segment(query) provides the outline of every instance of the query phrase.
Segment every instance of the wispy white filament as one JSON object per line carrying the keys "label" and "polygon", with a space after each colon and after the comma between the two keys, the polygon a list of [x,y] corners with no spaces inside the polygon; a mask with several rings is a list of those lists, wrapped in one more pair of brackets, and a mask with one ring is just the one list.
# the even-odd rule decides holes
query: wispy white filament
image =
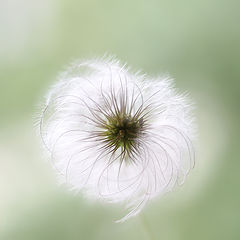
{"label": "wispy white filament", "polygon": [[[192,144],[193,128],[193,121],[191,115],[191,106],[184,95],[177,94],[172,85],[172,80],[167,78],[151,78],[145,75],[134,74],[116,60],[95,59],[74,64],[60,76],[58,82],[52,87],[47,96],[41,119],[40,129],[43,142],[50,154],[52,163],[61,177],[61,181],[66,183],[75,190],[80,190],[88,196],[110,202],[124,202],[129,210],[128,214],[119,221],[124,221],[140,212],[148,200],[173,189],[174,185],[183,183],[186,176],[194,164],[194,153]],[[128,142],[130,147],[126,147],[125,143],[119,147],[116,143],[120,143],[121,132],[114,143],[107,130],[116,115],[130,118],[136,122],[137,133],[131,137],[132,142]]]}

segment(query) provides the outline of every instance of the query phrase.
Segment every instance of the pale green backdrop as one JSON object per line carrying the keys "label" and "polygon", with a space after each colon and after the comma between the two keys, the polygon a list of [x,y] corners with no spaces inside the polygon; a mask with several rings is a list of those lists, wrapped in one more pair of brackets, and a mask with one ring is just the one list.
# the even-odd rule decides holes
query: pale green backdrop
{"label": "pale green backdrop", "polygon": [[[236,0],[183,0],[179,1],[141,0],[85,0],[0,0],[0,240],[7,240],[126,240],[131,239],[146,240],[151,238],[157,240],[219,240],[224,239],[236,240],[240,239],[240,147],[239,141],[240,109],[240,2]],[[121,206],[105,205],[87,201],[81,196],[75,196],[58,186],[52,169],[46,162],[33,125],[37,120],[38,104],[58,73],[73,59],[100,56],[106,53],[113,54],[137,70],[141,69],[153,76],[159,73],[167,73],[176,79],[176,86],[183,91],[188,91],[196,104],[196,115],[198,127],[198,141],[196,145],[196,167],[187,179],[186,184],[158,200],[151,202],[144,210],[144,223],[138,216],[122,224],[115,224],[114,220],[119,219],[124,213]]]}

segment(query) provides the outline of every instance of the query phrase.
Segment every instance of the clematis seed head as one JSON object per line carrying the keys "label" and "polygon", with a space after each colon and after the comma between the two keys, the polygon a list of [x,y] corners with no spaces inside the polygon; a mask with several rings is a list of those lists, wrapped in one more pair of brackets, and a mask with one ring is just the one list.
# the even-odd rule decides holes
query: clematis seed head
{"label": "clematis seed head", "polygon": [[58,175],[61,182],[66,184],[73,190],[82,192],[90,198],[95,198],[108,202],[122,203],[126,205],[128,212],[120,221],[121,222],[139,213],[148,201],[167,192],[172,190],[175,186],[183,183],[186,177],[194,165],[194,150],[193,146],[194,132],[194,119],[192,115],[192,104],[184,94],[177,93],[173,86],[173,80],[166,77],[151,78],[145,74],[133,73],[116,59],[103,59],[92,59],[85,61],[76,62],[60,75],[56,83],[50,89],[46,97],[44,106],[41,113],[40,130],[43,145],[49,153],[49,158]]}

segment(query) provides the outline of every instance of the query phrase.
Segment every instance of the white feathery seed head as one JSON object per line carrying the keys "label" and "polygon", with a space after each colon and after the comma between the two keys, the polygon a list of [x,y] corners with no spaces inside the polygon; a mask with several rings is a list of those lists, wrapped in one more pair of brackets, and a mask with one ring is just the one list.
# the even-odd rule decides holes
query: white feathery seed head
{"label": "white feathery seed head", "polygon": [[178,184],[182,184],[189,172],[194,167],[194,150],[192,145],[194,128],[193,119],[191,115],[192,108],[185,95],[178,94],[173,87],[171,79],[162,77],[154,78],[139,74],[132,73],[127,67],[112,59],[93,59],[74,64],[61,74],[57,82],[50,90],[46,98],[46,102],[41,114],[40,129],[41,135],[44,145],[50,154],[51,162],[59,175],[62,183],[67,183],[72,189],[82,192],[92,198],[101,199],[108,202],[123,202],[128,209],[128,214],[119,221],[119,223],[139,213],[148,201],[153,198],[173,189]]}

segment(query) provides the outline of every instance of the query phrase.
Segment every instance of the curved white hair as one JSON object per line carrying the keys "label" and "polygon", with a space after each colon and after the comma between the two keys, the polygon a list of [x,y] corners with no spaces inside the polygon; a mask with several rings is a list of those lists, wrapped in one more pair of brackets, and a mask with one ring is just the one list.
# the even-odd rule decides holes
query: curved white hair
{"label": "curved white hair", "polygon": [[[173,189],[174,185],[183,183],[185,178],[194,164],[194,150],[192,145],[193,133],[193,119],[191,115],[192,108],[185,95],[177,94],[172,85],[172,80],[168,78],[151,78],[145,75],[134,74],[116,60],[94,59],[74,64],[61,74],[57,83],[50,89],[41,115],[40,130],[44,145],[49,152],[52,163],[61,177],[61,181],[66,183],[74,189],[83,191],[88,196],[101,199],[110,202],[124,202],[129,210],[128,214],[119,221],[124,221],[140,212],[148,200]],[[116,111],[120,112],[124,110],[129,115],[138,117],[138,120],[144,123],[141,133],[137,135],[133,146],[126,155],[121,148],[118,148],[103,136],[102,124],[107,122],[108,117],[113,115]]]}

